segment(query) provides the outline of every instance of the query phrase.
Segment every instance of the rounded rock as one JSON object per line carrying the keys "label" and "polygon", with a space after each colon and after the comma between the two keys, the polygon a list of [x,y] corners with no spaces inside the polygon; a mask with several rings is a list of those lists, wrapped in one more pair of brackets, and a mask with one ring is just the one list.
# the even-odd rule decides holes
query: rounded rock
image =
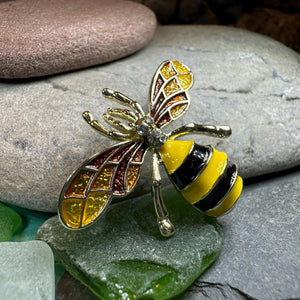
{"label": "rounded rock", "polygon": [[156,26],[156,19],[152,11],[143,5],[127,1],[91,0],[75,0],[71,2],[62,0],[49,1],[45,0],[31,0],[27,1],[6,1],[0,3],[0,27],[1,31],[0,46],[0,77],[9,79],[34,77],[58,73],[87,67],[115,60],[133,53],[146,45],[153,37]]}
{"label": "rounded rock", "polygon": [[[244,178],[267,174],[299,165],[300,158],[299,143],[300,139],[299,118],[300,81],[299,54],[279,43],[267,37],[239,29],[217,26],[164,26],[159,28],[152,43],[143,50],[134,55],[113,63],[76,72],[58,75],[44,80],[26,81],[18,83],[0,82],[0,179],[0,196],[3,201],[28,208],[43,211],[56,211],[60,192],[69,175],[88,157],[117,143],[100,135],[86,124],[82,117],[82,112],[88,110],[102,123],[101,115],[110,107],[121,107],[121,105],[104,98],[101,94],[102,88],[107,87],[121,92],[141,104],[143,108],[147,108],[147,97],[152,76],[160,63],[169,58],[176,59],[190,67],[195,77],[194,86],[190,89],[191,107],[187,113],[172,123],[169,127],[163,128],[164,134],[189,122],[203,124],[230,125],[233,134],[227,139],[212,138],[204,136],[187,136],[186,139],[193,139],[200,145],[210,144],[220,151],[226,151],[230,160],[238,164],[240,174]],[[146,157],[136,191],[145,193],[151,191],[151,161]],[[166,174],[162,172],[164,185],[169,183]]]}

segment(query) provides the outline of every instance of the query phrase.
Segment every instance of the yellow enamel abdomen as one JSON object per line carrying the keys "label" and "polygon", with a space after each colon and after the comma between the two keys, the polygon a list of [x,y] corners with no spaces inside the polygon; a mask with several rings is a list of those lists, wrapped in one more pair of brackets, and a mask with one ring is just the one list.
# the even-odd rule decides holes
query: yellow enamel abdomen
{"label": "yellow enamel abdomen", "polygon": [[203,213],[212,216],[217,217],[227,212],[235,203],[241,193],[243,184],[242,178],[238,176],[236,165],[228,165],[226,153],[218,151],[210,146],[202,146],[194,143],[194,141],[183,141],[175,140],[171,138],[159,149],[160,156],[166,168],[170,178],[183,197]]}

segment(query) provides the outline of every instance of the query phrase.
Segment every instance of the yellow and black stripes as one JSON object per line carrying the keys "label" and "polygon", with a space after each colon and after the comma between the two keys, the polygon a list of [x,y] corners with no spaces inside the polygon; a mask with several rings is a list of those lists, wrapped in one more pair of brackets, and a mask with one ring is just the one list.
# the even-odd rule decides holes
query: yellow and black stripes
{"label": "yellow and black stripes", "polygon": [[185,188],[196,180],[200,173],[206,165],[209,160],[211,153],[211,147],[207,147],[194,144],[189,154],[182,163],[170,176],[171,179],[178,189],[181,190],[185,189]]}
{"label": "yellow and black stripes", "polygon": [[193,204],[195,205],[195,206],[203,212],[206,212],[216,207],[228,193],[228,191],[230,191],[234,184],[237,176],[237,169],[235,165],[233,165],[226,168],[225,172],[221,175],[219,179],[213,187],[205,197],[199,201]]}
{"label": "yellow and black stripes", "polygon": [[229,166],[227,160],[227,156],[224,152],[220,152],[210,146],[200,146],[191,141],[188,142],[175,140],[168,140],[165,144],[159,151],[170,177],[172,181],[183,196],[187,200],[203,213],[208,215],[217,217],[227,212],[234,204],[240,195],[242,188],[242,180],[238,175],[236,165]]}

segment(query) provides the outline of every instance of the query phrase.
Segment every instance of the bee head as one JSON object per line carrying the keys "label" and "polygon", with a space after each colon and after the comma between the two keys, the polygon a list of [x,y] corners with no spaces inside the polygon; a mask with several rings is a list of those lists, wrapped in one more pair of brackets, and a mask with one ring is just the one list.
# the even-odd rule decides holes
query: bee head
{"label": "bee head", "polygon": [[165,143],[167,139],[167,135],[160,130],[162,129],[157,128],[155,124],[154,120],[151,116],[147,115],[146,116],[136,121],[135,126],[136,126],[136,130],[139,136],[140,136],[147,140],[149,144],[149,147],[152,148],[158,149]]}

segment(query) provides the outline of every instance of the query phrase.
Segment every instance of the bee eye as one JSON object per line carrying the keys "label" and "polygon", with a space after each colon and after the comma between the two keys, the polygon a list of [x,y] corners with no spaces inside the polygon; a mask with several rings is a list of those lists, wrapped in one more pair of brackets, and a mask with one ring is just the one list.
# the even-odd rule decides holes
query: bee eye
{"label": "bee eye", "polygon": [[159,141],[162,146],[167,140],[167,136],[166,135],[162,135],[159,137]]}
{"label": "bee eye", "polygon": [[153,129],[151,134],[152,134],[154,138],[158,138],[162,135],[162,131],[158,128],[155,128]]}
{"label": "bee eye", "polygon": [[141,124],[139,125],[138,125],[136,129],[138,134],[141,136],[145,136],[148,135],[149,130],[148,126],[144,125],[146,124]]}

